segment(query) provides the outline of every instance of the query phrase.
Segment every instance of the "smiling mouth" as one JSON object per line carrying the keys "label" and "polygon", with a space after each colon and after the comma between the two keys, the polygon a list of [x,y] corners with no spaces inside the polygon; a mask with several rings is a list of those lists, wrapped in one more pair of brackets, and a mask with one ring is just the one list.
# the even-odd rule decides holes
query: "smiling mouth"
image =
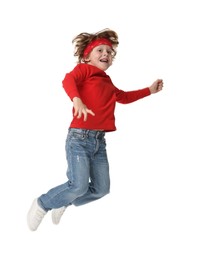
{"label": "smiling mouth", "polygon": [[100,62],[107,63],[108,63],[108,60],[100,60]]}

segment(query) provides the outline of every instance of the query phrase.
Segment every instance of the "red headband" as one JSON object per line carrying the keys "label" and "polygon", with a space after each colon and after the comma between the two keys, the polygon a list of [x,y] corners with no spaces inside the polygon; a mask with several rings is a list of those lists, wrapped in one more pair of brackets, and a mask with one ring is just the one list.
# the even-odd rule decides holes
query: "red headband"
{"label": "red headband", "polygon": [[84,59],[92,50],[94,48],[97,46],[102,45],[107,45],[111,47],[112,49],[112,44],[108,39],[104,38],[98,38],[98,39],[91,41],[86,47],[83,54]]}

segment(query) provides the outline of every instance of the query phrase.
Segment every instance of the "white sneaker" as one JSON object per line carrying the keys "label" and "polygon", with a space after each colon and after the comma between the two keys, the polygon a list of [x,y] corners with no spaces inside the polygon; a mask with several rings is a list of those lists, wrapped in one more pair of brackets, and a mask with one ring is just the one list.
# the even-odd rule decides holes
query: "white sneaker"
{"label": "white sneaker", "polygon": [[66,207],[64,206],[56,209],[54,209],[52,211],[52,220],[53,224],[59,224],[61,218],[66,209]]}
{"label": "white sneaker", "polygon": [[37,230],[37,229],[41,222],[43,218],[46,214],[47,212],[44,210],[38,205],[37,198],[33,201],[33,202],[31,207],[28,213],[27,218],[28,225],[31,231],[33,231]]}

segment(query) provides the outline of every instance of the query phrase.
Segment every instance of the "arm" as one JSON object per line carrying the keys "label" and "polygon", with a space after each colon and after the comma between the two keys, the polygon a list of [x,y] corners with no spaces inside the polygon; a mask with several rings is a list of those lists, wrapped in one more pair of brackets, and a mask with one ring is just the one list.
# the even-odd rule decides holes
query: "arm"
{"label": "arm", "polygon": [[79,91],[77,86],[84,80],[85,74],[80,68],[80,65],[78,65],[69,73],[67,73],[63,81],[62,80],[63,86],[63,87],[65,90],[70,99],[73,101],[74,112],[74,116],[77,116],[78,119],[82,117],[83,114],[85,122],[87,119],[87,115],[90,114],[94,116],[95,114],[89,109],[86,106],[82,101],[80,96]]}
{"label": "arm", "polygon": [[116,96],[117,102],[124,104],[126,104],[134,102],[145,97],[158,92],[162,90],[163,86],[163,80],[159,79],[158,79],[149,87],[147,87],[142,89],[130,91],[123,91],[116,88],[115,87],[116,92]]}
{"label": "arm", "polygon": [[150,95],[151,93],[149,88],[147,86],[146,88],[140,89],[139,90],[127,91],[120,90],[116,88],[115,89],[117,103],[118,102],[122,104],[128,104],[136,101]]}

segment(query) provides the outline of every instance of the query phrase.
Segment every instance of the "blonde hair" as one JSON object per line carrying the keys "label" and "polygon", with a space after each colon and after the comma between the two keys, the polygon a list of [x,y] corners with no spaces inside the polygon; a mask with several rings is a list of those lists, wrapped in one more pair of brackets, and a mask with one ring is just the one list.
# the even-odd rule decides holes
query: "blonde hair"
{"label": "blonde hair", "polygon": [[110,41],[112,45],[113,57],[113,59],[116,55],[116,49],[119,43],[118,38],[118,36],[116,32],[107,28],[105,29],[100,31],[96,33],[91,34],[85,32],[81,33],[75,37],[72,41],[72,42],[75,46],[74,55],[75,56],[78,58],[78,63],[85,62],[84,59],[84,51],[88,44],[93,41],[97,39],[104,38]]}

